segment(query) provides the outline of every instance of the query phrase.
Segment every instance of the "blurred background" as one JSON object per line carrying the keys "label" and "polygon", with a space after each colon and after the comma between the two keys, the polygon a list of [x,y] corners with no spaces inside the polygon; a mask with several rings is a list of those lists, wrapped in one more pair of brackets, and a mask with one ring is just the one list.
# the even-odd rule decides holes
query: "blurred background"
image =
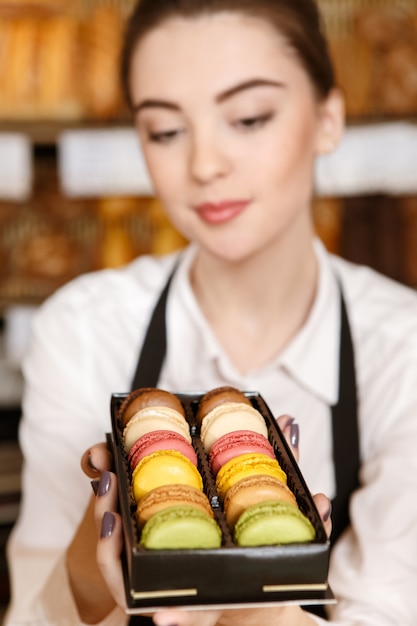
{"label": "blurred background", "polygon": [[[9,587],[3,547],[19,509],[21,459],[16,439],[22,384],[20,367],[34,310],[56,289],[78,275],[95,269],[120,266],[141,254],[170,252],[187,244],[167,220],[153,194],[118,84],[118,61],[124,22],[133,5],[131,0],[0,0],[0,610],[8,601]],[[314,211],[315,229],[329,250],[353,261],[363,263],[415,289],[417,281],[417,0],[319,0],[331,45],[338,81],[346,96],[348,125],[344,140],[336,152],[318,162]]]}

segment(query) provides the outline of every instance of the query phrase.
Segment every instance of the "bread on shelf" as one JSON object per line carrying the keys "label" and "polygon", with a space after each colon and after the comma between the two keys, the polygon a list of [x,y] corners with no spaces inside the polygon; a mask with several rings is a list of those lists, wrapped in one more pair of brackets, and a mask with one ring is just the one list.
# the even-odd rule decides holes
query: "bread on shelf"
{"label": "bread on shelf", "polygon": [[119,78],[119,59],[123,36],[124,20],[121,7],[98,1],[86,7],[77,1],[45,0],[0,0],[0,120],[54,120],[113,119],[120,116],[123,108]]}

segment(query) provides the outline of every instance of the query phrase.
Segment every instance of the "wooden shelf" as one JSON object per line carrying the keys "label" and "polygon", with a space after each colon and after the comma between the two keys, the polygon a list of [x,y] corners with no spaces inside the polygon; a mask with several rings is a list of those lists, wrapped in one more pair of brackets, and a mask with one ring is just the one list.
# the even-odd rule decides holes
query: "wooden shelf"
{"label": "wooden shelf", "polygon": [[25,134],[34,145],[44,146],[53,145],[56,143],[59,136],[63,131],[72,130],[80,130],[125,127],[132,124],[130,119],[127,117],[115,120],[84,120],[80,121],[60,120],[55,121],[45,120],[17,121],[12,120],[8,121],[0,119],[0,133],[5,132],[9,132]]}

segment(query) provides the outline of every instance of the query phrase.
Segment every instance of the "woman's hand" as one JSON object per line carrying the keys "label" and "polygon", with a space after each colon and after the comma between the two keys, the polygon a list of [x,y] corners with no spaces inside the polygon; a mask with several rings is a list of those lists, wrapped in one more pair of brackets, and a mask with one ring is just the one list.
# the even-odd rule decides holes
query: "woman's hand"
{"label": "woman's hand", "polygon": [[[298,425],[293,418],[287,415],[283,415],[277,419],[278,424],[286,440],[290,447],[294,457],[298,464],[299,458],[299,429]],[[325,531],[328,537],[330,536],[332,528],[331,515],[331,501],[323,494],[319,493],[319,494],[314,495],[315,504],[323,523]]]}
{"label": "woman's hand", "polygon": [[[92,485],[97,493],[94,511],[94,515],[98,537],[96,557],[103,577],[112,595],[119,606],[124,610],[126,605],[122,569],[120,560],[123,541],[122,523],[118,511],[117,480],[115,475],[109,471],[111,466],[111,456],[104,443],[91,448],[83,457],[82,466],[85,472],[92,479]],[[267,621],[270,625],[289,624],[301,625],[313,623],[309,616],[296,606],[278,608],[242,610],[210,611],[184,611],[169,609],[158,612],[153,616],[156,626],[213,626],[217,624],[224,626],[240,625],[251,626],[264,625]],[[278,418],[278,423],[297,461],[299,457],[298,448],[299,431],[293,418],[285,415]],[[331,504],[327,497],[318,493],[314,498],[316,506],[323,522],[328,537],[331,531]]]}
{"label": "woman's hand", "polygon": [[118,488],[116,475],[110,471],[112,464],[112,456],[105,443],[95,445],[84,454],[81,461],[82,468],[86,475],[92,479],[91,484],[95,494],[94,517],[98,540],[96,554],[97,564],[108,587],[116,603],[124,610],[126,606],[121,560],[121,555],[123,544],[122,522],[118,509]]}
{"label": "woman's hand", "polygon": [[[77,607],[80,620],[86,623],[94,624],[105,618],[115,607],[115,589],[110,587],[102,572],[102,565],[97,559],[97,545],[101,546],[100,538],[102,519],[105,511],[117,511],[117,478],[108,471],[111,465],[111,456],[104,443],[94,447],[83,456],[81,464],[84,471],[92,480],[93,491],[101,495],[95,497],[93,493],[84,515],[69,547],[66,556],[66,562],[69,580],[74,600]],[[115,545],[120,555],[121,543],[117,544],[112,542],[111,546]],[[117,567],[111,570],[117,572]],[[117,532],[113,535],[117,538]],[[114,520],[111,514],[110,519]]]}

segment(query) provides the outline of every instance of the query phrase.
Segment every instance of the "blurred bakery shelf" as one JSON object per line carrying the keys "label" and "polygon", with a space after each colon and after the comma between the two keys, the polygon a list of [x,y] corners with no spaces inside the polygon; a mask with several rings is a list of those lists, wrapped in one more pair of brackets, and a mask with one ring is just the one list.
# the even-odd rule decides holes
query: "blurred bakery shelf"
{"label": "blurred bakery shelf", "polygon": [[317,0],[322,10],[339,83],[345,92],[348,119],[352,121],[379,121],[407,116],[415,118],[417,110],[417,0]]}
{"label": "blurred bakery shelf", "polygon": [[[141,254],[170,252],[186,243],[168,222],[159,204],[153,199],[129,116],[122,99],[118,79],[117,59],[121,44],[124,21],[135,1],[129,0],[0,0],[0,139],[10,132],[25,138],[32,150],[31,172],[27,163],[14,173],[16,199],[0,197],[0,312],[15,304],[35,306],[74,276],[97,269],[118,266]],[[339,80],[347,101],[348,128],[341,146],[332,156],[320,158],[316,173],[315,225],[329,249],[357,261],[365,262],[406,283],[417,285],[416,269],[417,229],[416,207],[417,181],[414,171],[417,160],[417,0],[318,0],[322,10]]]}
{"label": "blurred bakery shelf", "polygon": [[[26,136],[33,145],[40,146],[50,146],[56,144],[63,131],[67,131],[100,130],[104,128],[108,128],[110,124],[93,118],[89,119],[75,120],[54,120],[42,119],[27,121],[29,120],[6,120],[2,119],[0,114],[0,134],[5,133],[15,133]],[[127,114],[111,121],[111,127],[115,129],[125,127],[130,124],[130,119]]]}

